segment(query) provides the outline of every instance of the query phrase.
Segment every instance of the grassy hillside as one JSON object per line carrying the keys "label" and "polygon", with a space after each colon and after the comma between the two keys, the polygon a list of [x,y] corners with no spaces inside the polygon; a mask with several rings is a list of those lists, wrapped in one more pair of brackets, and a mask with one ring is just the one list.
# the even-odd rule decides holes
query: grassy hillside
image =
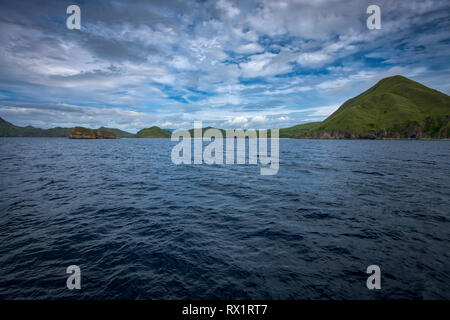
{"label": "grassy hillside", "polygon": [[434,138],[450,138],[450,96],[401,76],[394,76],[380,80],[376,85],[354,98],[348,100],[335,112],[322,122],[296,126],[280,130],[293,137],[322,138]]}
{"label": "grassy hillside", "polygon": [[115,134],[117,137],[122,138],[131,138],[135,137],[135,135],[131,133],[119,129],[111,128],[107,128],[102,126],[97,130],[101,131],[108,132]]}
{"label": "grassy hillside", "polygon": [[156,126],[151,126],[153,127],[143,129],[136,133],[136,137],[141,138],[170,138],[171,136],[171,132],[167,130],[163,129],[160,128]]}
{"label": "grassy hillside", "polygon": [[306,134],[315,128],[321,123],[319,122],[310,122],[312,123],[301,124],[293,126],[294,127],[280,129],[279,134],[280,138],[293,138],[305,136]]}

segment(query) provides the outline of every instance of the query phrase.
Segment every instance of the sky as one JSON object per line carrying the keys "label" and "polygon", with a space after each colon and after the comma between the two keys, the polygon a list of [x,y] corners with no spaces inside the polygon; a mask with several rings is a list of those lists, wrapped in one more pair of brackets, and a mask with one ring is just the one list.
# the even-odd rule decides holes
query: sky
{"label": "sky", "polygon": [[[142,1],[0,1],[0,117],[17,125],[32,125],[40,128],[83,126],[93,128],[104,126],[118,128],[132,132],[155,125],[170,129],[192,128],[194,121],[221,128],[282,128],[301,123],[324,120],[345,101],[369,88],[382,78],[399,74],[446,93],[450,94],[450,4],[448,0],[369,1],[363,0],[302,0],[190,1],[152,0]],[[66,26],[66,8],[74,3],[81,8],[81,30],[69,30]],[[368,30],[366,8],[374,4],[381,8],[381,29]]]}

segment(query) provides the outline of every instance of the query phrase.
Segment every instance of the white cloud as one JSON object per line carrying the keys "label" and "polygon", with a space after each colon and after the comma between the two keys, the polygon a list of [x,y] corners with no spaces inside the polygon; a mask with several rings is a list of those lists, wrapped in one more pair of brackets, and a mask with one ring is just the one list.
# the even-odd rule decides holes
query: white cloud
{"label": "white cloud", "polygon": [[310,67],[316,67],[321,65],[331,60],[331,57],[326,54],[322,52],[315,52],[311,53],[302,53],[298,55],[297,61],[300,65]]}
{"label": "white cloud", "polygon": [[238,28],[234,27],[236,28],[232,28],[232,35],[237,37],[242,40],[253,42],[255,42],[257,41],[259,37],[257,33],[253,30],[247,30],[244,32],[241,28],[237,27]]}
{"label": "white cloud", "polygon": [[301,86],[303,87],[299,87],[298,90],[300,92],[304,92],[309,91],[314,89],[310,86]]}
{"label": "white cloud", "polygon": [[167,121],[161,124],[161,127],[166,128],[170,128],[174,126],[175,125],[171,122]]}
{"label": "white cloud", "polygon": [[[105,116],[104,121],[113,124],[138,128],[147,125],[139,117],[155,124],[171,123],[175,126],[197,117],[220,123],[227,122],[251,126],[258,122],[268,127],[274,123],[294,123],[300,120],[321,118],[332,112],[332,107],[310,107],[335,105],[337,96],[343,101],[365,90],[383,77],[395,74],[402,74],[448,93],[450,89],[446,80],[449,75],[447,34],[449,5],[447,0],[412,0],[407,3],[382,1],[383,19],[383,30],[367,31],[364,22],[366,3],[355,0],[333,1],[284,1],[260,0],[247,2],[232,0],[223,0],[198,4],[182,3],[166,5],[142,3],[138,6],[126,6],[124,0],[119,0],[99,15],[92,9],[92,18],[85,20],[81,34],[44,25],[34,17],[31,6],[20,6],[14,2],[3,7],[5,16],[18,17],[0,23],[0,84],[2,101],[62,103],[136,112],[140,115],[117,113]],[[46,116],[48,126],[64,123],[61,111],[11,107],[0,110],[23,120],[28,115],[30,125]],[[86,111],[79,119],[79,124],[101,123],[99,113]],[[52,16],[50,8],[43,3],[41,10]],[[19,23],[27,18],[27,26]]]}
{"label": "white cloud", "polygon": [[231,3],[225,0],[219,0],[217,3],[217,7],[225,11],[226,15],[230,18],[233,18],[240,14],[240,12],[239,8],[234,7]]}
{"label": "white cloud", "polygon": [[258,54],[251,56],[249,61],[240,64],[242,71],[242,75],[245,77],[253,77],[270,76],[287,73],[292,70],[292,65],[289,64],[289,61],[283,60],[277,60],[277,55],[272,53],[264,53],[262,54]]}
{"label": "white cloud", "polygon": [[278,120],[276,121],[281,122],[288,122],[292,121],[292,118],[291,118],[287,116],[283,116],[276,119]]}
{"label": "white cloud", "polygon": [[303,112],[307,112],[309,116],[316,117],[326,117],[330,115],[338,109],[340,105],[332,105],[330,106],[324,106],[309,108],[303,109],[299,111]]}
{"label": "white cloud", "polygon": [[178,69],[191,69],[192,66],[191,65],[186,57],[178,56],[177,56],[172,59],[171,64],[174,67]]}
{"label": "white cloud", "polygon": [[248,54],[259,53],[264,51],[264,48],[259,45],[260,44],[254,43],[250,43],[248,44],[242,45],[236,48],[234,51],[238,53],[244,54]]}
{"label": "white cloud", "polygon": [[247,126],[248,124],[248,120],[246,117],[242,116],[239,116],[232,119],[227,120],[225,123],[226,126]]}
{"label": "white cloud", "polygon": [[329,80],[322,82],[316,86],[319,89],[327,90],[328,89],[332,89],[343,86],[350,82],[350,79],[346,78],[341,78],[337,79]]}
{"label": "white cloud", "polygon": [[256,115],[258,116],[254,116],[251,120],[252,123],[258,125],[264,124],[268,122],[268,118],[266,116],[262,115]]}

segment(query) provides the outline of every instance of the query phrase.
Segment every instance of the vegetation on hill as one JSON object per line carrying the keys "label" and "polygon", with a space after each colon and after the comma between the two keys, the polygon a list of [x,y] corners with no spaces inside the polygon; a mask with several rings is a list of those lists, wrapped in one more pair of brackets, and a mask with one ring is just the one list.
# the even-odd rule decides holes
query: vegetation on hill
{"label": "vegetation on hill", "polygon": [[321,123],[319,122],[312,122],[310,123],[301,124],[297,125],[293,126],[294,127],[280,129],[279,134],[280,138],[293,138],[302,137],[315,128]]}
{"label": "vegetation on hill", "polygon": [[156,126],[151,126],[153,127],[143,129],[138,132],[137,132],[135,136],[139,138],[170,138],[171,136],[171,132],[167,130],[163,129],[160,128]]}
{"label": "vegetation on hill", "polygon": [[97,130],[102,131],[113,133],[118,137],[121,138],[131,138],[135,137],[135,135],[131,133],[119,129],[113,128],[107,128],[102,126]]}
{"label": "vegetation on hill", "polygon": [[330,138],[334,139],[347,138],[367,138],[371,139],[390,138],[450,138],[450,96],[401,76],[394,76],[381,80],[371,88],[356,97],[348,100],[336,111],[321,123],[310,123],[280,130],[280,136],[303,138]]}
{"label": "vegetation on hill", "polygon": [[3,137],[66,137],[70,134],[71,128],[63,128],[59,127],[48,129],[44,129],[36,128],[32,126],[28,126],[24,127],[16,126],[8,122],[1,118],[0,119],[0,136]]}
{"label": "vegetation on hill", "polygon": [[71,130],[70,136],[69,134],[68,138],[73,139],[114,139],[119,138],[113,133],[105,131],[97,130],[81,127],[76,127]]}
{"label": "vegetation on hill", "polygon": [[[69,137],[69,136],[74,128],[63,128],[59,127],[47,129],[36,128],[32,126],[21,127],[14,125],[0,117],[0,137]],[[117,129],[111,128],[100,127],[97,131],[107,132],[112,133],[117,137],[134,137],[134,135],[125,131]],[[92,129],[83,128],[87,130],[91,130]]]}

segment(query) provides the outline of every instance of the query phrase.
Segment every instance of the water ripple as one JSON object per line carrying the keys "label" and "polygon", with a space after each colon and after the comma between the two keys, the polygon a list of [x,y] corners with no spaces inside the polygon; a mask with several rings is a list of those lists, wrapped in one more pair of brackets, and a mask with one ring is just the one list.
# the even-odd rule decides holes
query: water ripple
{"label": "water ripple", "polygon": [[[0,138],[1,171],[0,188],[0,298],[15,299],[377,299],[391,298],[449,299],[450,231],[450,143],[442,141],[348,141],[280,140],[280,170],[278,176],[260,176],[258,166],[214,165],[174,166],[169,158],[173,143],[164,139],[130,139],[87,141],[62,139]],[[372,264],[381,265],[383,290],[375,293],[366,289],[366,267]],[[82,291],[66,289],[66,267],[72,264],[80,265],[82,272]]]}

